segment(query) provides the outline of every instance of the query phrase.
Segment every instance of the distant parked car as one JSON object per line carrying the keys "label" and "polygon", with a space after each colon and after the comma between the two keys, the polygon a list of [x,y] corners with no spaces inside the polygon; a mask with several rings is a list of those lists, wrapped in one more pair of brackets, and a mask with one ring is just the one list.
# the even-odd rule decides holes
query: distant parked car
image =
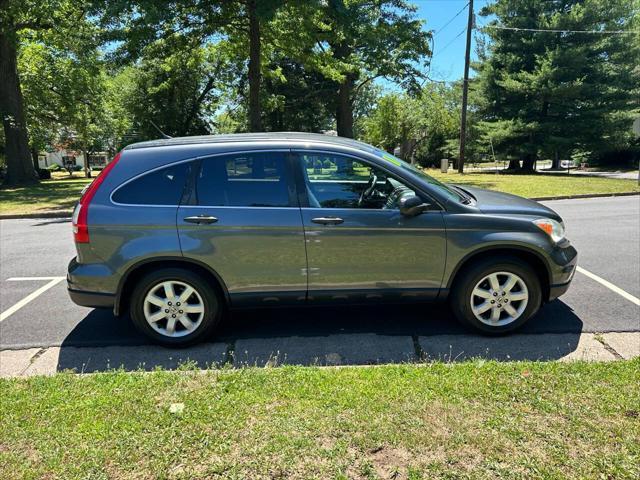
{"label": "distant parked car", "polygon": [[573,160],[562,160],[560,163],[561,168],[565,169],[576,168],[576,165]]}
{"label": "distant parked car", "polygon": [[515,330],[533,316],[543,302],[553,300],[568,289],[576,268],[577,254],[564,235],[564,226],[558,214],[539,203],[504,193],[440,183],[413,166],[369,145],[343,138],[320,135],[280,133],[177,138],[132,144],[119,153],[86,190],[74,211],[73,226],[77,255],[68,266],[68,286],[71,299],[79,305],[112,308],[117,316],[128,311],[135,325],[153,340],[164,345],[183,346],[210,337],[227,309],[263,305],[305,305],[448,300],[457,319],[491,335]]}

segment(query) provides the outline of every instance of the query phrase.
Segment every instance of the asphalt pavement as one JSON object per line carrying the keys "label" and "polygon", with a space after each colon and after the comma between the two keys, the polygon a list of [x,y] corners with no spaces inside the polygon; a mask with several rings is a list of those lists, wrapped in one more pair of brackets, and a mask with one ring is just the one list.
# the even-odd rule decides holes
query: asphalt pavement
{"label": "asphalt pavement", "polygon": [[[136,332],[127,317],[115,318],[110,311],[89,309],[74,305],[68,297],[64,280],[67,263],[75,254],[69,221],[65,219],[0,220],[0,311],[5,316],[0,322],[0,350],[55,347],[110,346],[145,345],[147,340]],[[579,271],[568,293],[543,307],[521,332],[531,334],[553,333],[574,336],[577,344],[579,335],[586,332],[640,332],[640,307],[632,299],[640,297],[640,197],[633,196],[544,202],[564,218],[568,236],[578,250],[580,267],[603,280],[608,286]],[[441,336],[454,339],[464,337],[468,348],[480,350],[484,340],[458,324],[444,305],[419,305],[415,306],[342,307],[270,309],[236,312],[226,321],[217,338],[219,355],[238,344],[251,344],[256,348],[273,349],[310,340],[322,339],[323,349],[327,351],[354,348],[353,342],[366,342],[374,338],[383,339],[391,350],[397,344],[419,354],[422,338]],[[29,302],[29,296],[50,282],[52,286]],[[626,299],[615,288],[628,292]]]}

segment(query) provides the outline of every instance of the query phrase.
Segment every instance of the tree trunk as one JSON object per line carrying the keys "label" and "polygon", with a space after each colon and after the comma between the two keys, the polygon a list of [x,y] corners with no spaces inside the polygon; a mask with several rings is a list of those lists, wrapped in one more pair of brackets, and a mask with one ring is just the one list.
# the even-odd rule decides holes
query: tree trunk
{"label": "tree trunk", "polygon": [[521,168],[520,163],[520,161],[516,159],[513,159],[509,161],[508,170],[518,170]]}
{"label": "tree trunk", "polygon": [[5,136],[6,149],[7,173],[4,185],[18,185],[38,182],[38,178],[34,169],[28,145],[28,136],[24,116],[22,96],[17,68],[17,52],[15,42],[4,33],[0,33],[0,108]]}
{"label": "tree trunk", "polygon": [[531,153],[529,153],[524,157],[522,166],[522,170],[525,171],[532,172],[534,171],[534,167],[536,160],[536,155]]}
{"label": "tree trunk", "polygon": [[352,75],[347,74],[343,82],[339,85],[336,112],[337,135],[342,137],[353,138],[353,114],[352,93],[354,80]]}
{"label": "tree trunk", "polygon": [[260,52],[261,48],[260,25],[256,10],[256,0],[248,0],[247,7],[249,19],[249,59],[248,70],[249,92],[249,130],[252,132],[258,132],[262,131],[261,119],[260,96],[261,70],[261,57]]}
{"label": "tree trunk", "polygon": [[38,159],[38,153],[37,149],[33,148],[31,150],[31,154],[33,165],[33,167],[36,172],[40,169]]}
{"label": "tree trunk", "polygon": [[84,169],[85,177],[88,178],[92,178],[90,166],[89,161],[89,157],[88,153],[86,149],[83,149],[82,152],[84,160]]}
{"label": "tree trunk", "polygon": [[554,169],[559,169],[560,167],[560,160],[558,150],[555,150],[555,154],[554,159],[553,159],[551,168]]}

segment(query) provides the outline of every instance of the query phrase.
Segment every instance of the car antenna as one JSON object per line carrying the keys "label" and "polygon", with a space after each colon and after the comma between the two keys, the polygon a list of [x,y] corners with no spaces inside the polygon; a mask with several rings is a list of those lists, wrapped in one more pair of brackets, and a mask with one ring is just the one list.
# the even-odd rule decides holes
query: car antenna
{"label": "car antenna", "polygon": [[154,128],[158,131],[163,139],[169,139],[174,138],[166,134],[151,120],[149,120],[149,121]]}

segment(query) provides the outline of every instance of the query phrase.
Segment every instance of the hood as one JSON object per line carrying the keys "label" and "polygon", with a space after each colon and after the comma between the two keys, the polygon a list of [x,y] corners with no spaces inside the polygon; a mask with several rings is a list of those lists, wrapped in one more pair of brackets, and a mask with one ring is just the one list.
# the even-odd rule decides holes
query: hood
{"label": "hood", "polygon": [[459,188],[470,193],[477,201],[477,206],[483,213],[498,214],[515,214],[537,216],[562,221],[561,217],[553,210],[535,201],[507,193],[498,192],[474,187],[455,185]]}

